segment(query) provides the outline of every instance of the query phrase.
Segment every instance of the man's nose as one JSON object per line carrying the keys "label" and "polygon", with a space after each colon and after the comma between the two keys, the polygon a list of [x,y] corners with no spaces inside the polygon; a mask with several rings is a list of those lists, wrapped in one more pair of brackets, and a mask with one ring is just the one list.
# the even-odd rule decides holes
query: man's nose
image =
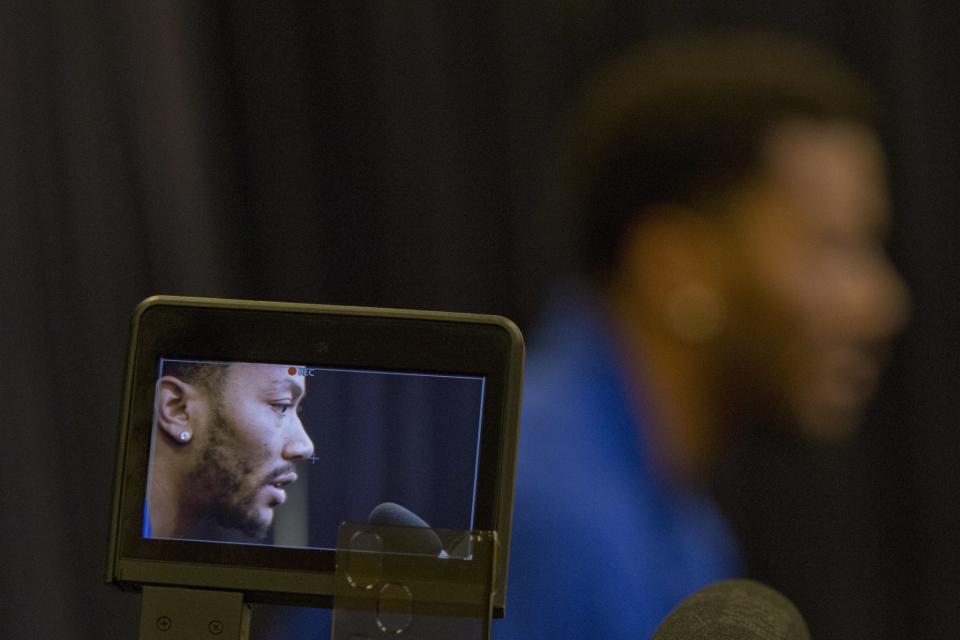
{"label": "man's nose", "polygon": [[909,290],[904,280],[889,260],[884,256],[873,261],[863,264],[854,277],[847,278],[844,301],[848,329],[861,340],[885,342],[902,330],[910,318],[912,302]]}
{"label": "man's nose", "polygon": [[283,457],[288,460],[297,460],[308,459],[313,455],[314,447],[312,441],[306,432],[298,416],[291,428],[291,433],[283,448]]}
{"label": "man's nose", "polygon": [[909,289],[903,278],[891,263],[887,262],[882,268],[881,272],[875,280],[872,292],[872,304],[864,321],[867,326],[872,328],[877,337],[888,338],[900,332],[908,322],[912,313],[912,301]]}

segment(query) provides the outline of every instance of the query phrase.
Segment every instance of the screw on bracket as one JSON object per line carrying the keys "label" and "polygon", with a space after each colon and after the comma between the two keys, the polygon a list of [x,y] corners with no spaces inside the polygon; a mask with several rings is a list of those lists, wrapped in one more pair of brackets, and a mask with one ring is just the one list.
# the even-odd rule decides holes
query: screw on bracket
{"label": "screw on bracket", "polygon": [[223,623],[219,620],[212,620],[208,626],[208,631],[213,635],[219,635],[224,631]]}
{"label": "screw on bracket", "polygon": [[157,619],[156,623],[157,629],[164,632],[168,631],[171,627],[172,623],[169,617],[165,616],[162,616]]}

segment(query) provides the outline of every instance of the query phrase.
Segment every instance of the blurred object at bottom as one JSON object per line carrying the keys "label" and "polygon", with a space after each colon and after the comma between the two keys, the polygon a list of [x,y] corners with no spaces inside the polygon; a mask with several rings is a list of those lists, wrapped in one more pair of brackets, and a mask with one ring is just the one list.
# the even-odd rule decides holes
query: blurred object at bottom
{"label": "blurred object at bottom", "polygon": [[683,600],[666,618],[655,633],[653,640],[810,640],[810,635],[805,622],[795,605],[776,590],[757,582],[749,580],[727,580],[708,585]]}

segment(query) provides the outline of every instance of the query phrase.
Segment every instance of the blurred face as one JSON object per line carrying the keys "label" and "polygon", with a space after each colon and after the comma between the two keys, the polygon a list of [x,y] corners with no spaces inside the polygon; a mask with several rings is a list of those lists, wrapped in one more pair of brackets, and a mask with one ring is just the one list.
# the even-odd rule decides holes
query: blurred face
{"label": "blurred face", "polygon": [[729,285],[730,327],[727,376],[750,383],[755,398],[769,402],[814,439],[840,438],[857,425],[865,405],[876,385],[889,339],[905,324],[909,303],[906,288],[885,253],[884,243],[890,216],[883,156],[877,137],[865,128],[845,123],[830,124],[799,120],[779,125],[769,137],[768,174],[736,197],[724,248],[732,267]]}
{"label": "blurred face", "polygon": [[207,510],[220,525],[240,530],[254,537],[264,537],[272,522],[274,509],[286,500],[285,486],[295,481],[294,462],[313,456],[313,444],[304,429],[297,412],[305,392],[303,378],[288,374],[288,367],[256,364],[234,364],[228,368],[218,395],[209,402],[209,435],[190,484],[198,489]]}

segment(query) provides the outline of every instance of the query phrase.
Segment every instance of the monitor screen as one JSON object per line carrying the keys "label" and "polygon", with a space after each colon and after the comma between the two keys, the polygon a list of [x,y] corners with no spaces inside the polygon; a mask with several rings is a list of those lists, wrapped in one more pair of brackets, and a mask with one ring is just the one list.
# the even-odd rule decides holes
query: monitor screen
{"label": "monitor screen", "polygon": [[158,364],[142,529],[142,538],[266,546],[334,551],[339,525],[343,522],[366,523],[377,506],[395,502],[434,528],[473,530],[476,507],[485,377],[371,369],[319,367],[301,364],[176,359],[161,357]]}
{"label": "monitor screen", "polygon": [[496,316],[440,312],[159,296],[141,302],[133,315],[117,446],[107,579],[123,588],[163,585],[241,591],[249,601],[330,606],[337,587],[338,534],[352,526],[413,526],[451,533],[440,552],[457,559],[463,532],[479,531],[496,540],[494,612],[502,611],[505,594],[523,355],[522,335],[510,321]]}

